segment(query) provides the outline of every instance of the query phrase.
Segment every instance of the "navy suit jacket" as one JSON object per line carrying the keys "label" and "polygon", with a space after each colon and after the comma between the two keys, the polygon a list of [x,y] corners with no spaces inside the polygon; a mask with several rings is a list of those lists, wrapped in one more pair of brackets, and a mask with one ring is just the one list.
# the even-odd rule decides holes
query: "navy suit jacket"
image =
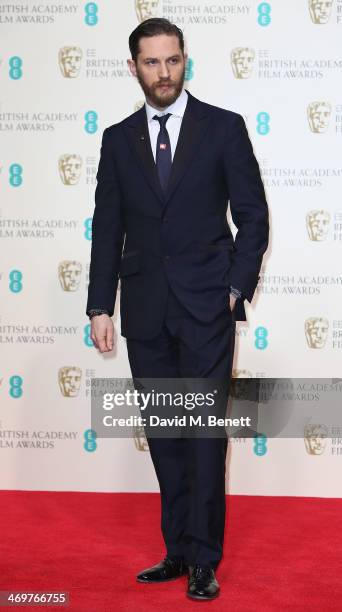
{"label": "navy suit jacket", "polygon": [[[242,115],[202,102],[188,92],[188,101],[183,118],[166,193],[162,192],[151,148],[145,106],[124,120],[104,130],[98,171],[93,220],[89,287],[86,312],[96,308],[103,308],[113,315],[119,277],[120,284],[121,335],[129,338],[150,339],[160,331],[164,317],[169,284],[185,308],[199,321],[209,323],[229,307],[229,286],[237,287],[244,297],[238,300],[235,309],[235,320],[246,320],[244,299],[251,301],[257,285],[263,255],[267,247],[269,230],[268,208],[258,165]],[[228,201],[237,233],[234,239],[227,220]]]}

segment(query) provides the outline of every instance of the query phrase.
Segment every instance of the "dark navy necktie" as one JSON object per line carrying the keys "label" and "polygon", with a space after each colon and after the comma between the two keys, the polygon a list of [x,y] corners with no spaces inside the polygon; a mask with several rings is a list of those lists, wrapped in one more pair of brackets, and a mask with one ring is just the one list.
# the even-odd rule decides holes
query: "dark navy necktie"
{"label": "dark navy necktie", "polygon": [[166,128],[166,123],[171,114],[172,113],[168,113],[160,116],[154,115],[153,119],[157,120],[161,126],[158,134],[156,152],[156,164],[161,187],[165,193],[167,186],[172,164],[172,160],[170,140],[168,132]]}

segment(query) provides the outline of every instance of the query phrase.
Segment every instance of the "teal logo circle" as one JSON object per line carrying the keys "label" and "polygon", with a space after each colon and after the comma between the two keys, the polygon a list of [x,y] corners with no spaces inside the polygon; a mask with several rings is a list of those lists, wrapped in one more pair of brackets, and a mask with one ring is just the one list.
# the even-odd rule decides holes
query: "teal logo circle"
{"label": "teal logo circle", "polygon": [[9,392],[10,396],[16,399],[17,398],[21,397],[23,393],[22,387],[23,381],[22,377],[18,375],[12,375],[9,380],[9,386],[10,384]]}
{"label": "teal logo circle", "polygon": [[88,2],[85,6],[85,16],[84,20],[87,26],[95,26],[98,22],[98,17],[97,13],[98,11],[98,7],[96,3],[92,2]]}
{"label": "teal logo circle", "polygon": [[85,131],[89,134],[95,134],[98,128],[97,122],[98,116],[96,112],[91,110],[86,112],[84,117],[85,121],[85,127],[84,125]]}
{"label": "teal logo circle", "polygon": [[93,342],[90,337],[91,327],[91,325],[90,324],[86,324],[84,327],[84,343],[87,347],[91,347],[93,346]]}
{"label": "teal logo circle", "polygon": [[269,123],[270,121],[270,117],[269,113],[263,111],[258,113],[256,118],[257,122],[257,126],[256,129],[259,135],[267,135],[270,131],[270,127]]}
{"label": "teal logo circle", "polygon": [[186,63],[185,74],[185,80],[188,81],[194,78],[194,62],[192,58],[188,58]]}
{"label": "teal logo circle", "polygon": [[18,56],[12,56],[9,60],[9,75],[11,79],[16,80],[20,79],[22,76],[22,59]]}
{"label": "teal logo circle", "polygon": [[268,331],[265,327],[261,326],[260,326],[256,328],[255,333],[255,340],[254,344],[257,349],[262,350],[266,349],[268,345]]}
{"label": "teal logo circle", "polygon": [[267,452],[267,437],[265,434],[261,433],[257,433],[254,437],[254,441],[253,450],[256,456],[264,456]]}
{"label": "teal logo circle", "polygon": [[88,452],[94,452],[97,448],[97,441],[96,443],[97,434],[95,430],[91,429],[87,429],[84,433],[84,437],[85,441],[83,447],[84,445],[84,449]]}
{"label": "teal logo circle", "polygon": [[85,239],[91,241],[92,239],[92,219],[93,218],[89,217],[84,222],[85,231],[84,234]]}
{"label": "teal logo circle", "polygon": [[263,27],[264,27],[268,26],[271,22],[271,5],[267,2],[263,2],[259,4],[257,9],[258,13],[258,24]]}
{"label": "teal logo circle", "polygon": [[20,270],[12,270],[9,274],[9,288],[13,293],[17,293],[21,291],[23,287],[22,284],[22,274]]}
{"label": "teal logo circle", "polygon": [[22,175],[23,169],[21,165],[16,163],[13,163],[9,168],[9,182],[12,187],[20,187],[23,181]]}

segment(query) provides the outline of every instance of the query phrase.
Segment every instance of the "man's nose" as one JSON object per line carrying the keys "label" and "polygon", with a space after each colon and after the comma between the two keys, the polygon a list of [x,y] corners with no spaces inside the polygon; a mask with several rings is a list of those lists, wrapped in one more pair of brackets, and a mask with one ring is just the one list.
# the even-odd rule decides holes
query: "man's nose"
{"label": "man's nose", "polygon": [[159,75],[159,77],[164,78],[168,78],[170,74],[169,71],[169,69],[166,63],[167,62],[160,62]]}

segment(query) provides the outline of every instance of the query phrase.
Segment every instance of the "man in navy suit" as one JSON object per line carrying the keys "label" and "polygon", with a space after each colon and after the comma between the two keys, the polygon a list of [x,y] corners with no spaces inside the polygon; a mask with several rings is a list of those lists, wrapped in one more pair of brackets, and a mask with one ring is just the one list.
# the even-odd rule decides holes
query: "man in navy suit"
{"label": "man in navy suit", "polygon": [[[182,31],[165,19],[153,18],[143,22],[130,34],[129,43],[132,59],[127,60],[131,72],[138,80],[145,95],[145,105],[126,119],[104,130],[98,171],[92,231],[92,243],[87,313],[91,320],[91,338],[101,353],[113,349],[113,315],[118,281],[120,277],[121,334],[126,338],[132,377],[231,380],[236,320],[246,320],[244,300],[251,301],[257,285],[263,255],[268,245],[268,209],[258,165],[241,115],[200,101],[184,88],[186,58]],[[161,525],[166,548],[165,559],[137,575],[138,582],[160,582],[188,574],[188,596],[194,599],[211,599],[220,593],[215,571],[222,557],[225,511],[225,466],[227,437],[147,437],[161,492],[162,512]],[[227,219],[228,201],[237,233],[234,241]]]}

